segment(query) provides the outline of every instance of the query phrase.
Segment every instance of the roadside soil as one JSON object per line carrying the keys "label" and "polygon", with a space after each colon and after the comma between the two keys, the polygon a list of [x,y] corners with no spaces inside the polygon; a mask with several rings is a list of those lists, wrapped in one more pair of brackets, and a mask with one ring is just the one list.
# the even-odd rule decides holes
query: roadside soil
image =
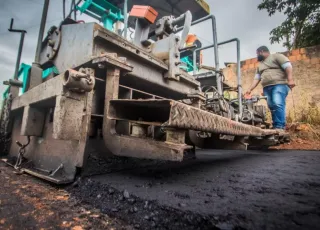
{"label": "roadside soil", "polygon": [[303,138],[293,138],[290,143],[283,144],[279,146],[275,147],[272,148],[274,149],[276,149],[281,150],[279,149],[286,150],[320,150],[320,140],[310,140]]}
{"label": "roadside soil", "polygon": [[307,124],[299,123],[294,123],[288,125],[287,129],[290,134],[291,139],[290,143],[283,144],[279,146],[273,147],[273,149],[278,149],[278,150],[282,149],[291,150],[320,150],[320,126],[312,126]]}
{"label": "roadside soil", "polygon": [[100,211],[84,204],[79,200],[72,198],[68,192],[64,189],[43,181],[37,179],[25,174],[15,173],[14,169],[0,162],[0,182],[1,186],[0,193],[0,229],[15,229],[19,230],[26,229],[70,229],[74,230],[91,229],[134,229],[116,218],[111,218],[106,214],[101,213]]}

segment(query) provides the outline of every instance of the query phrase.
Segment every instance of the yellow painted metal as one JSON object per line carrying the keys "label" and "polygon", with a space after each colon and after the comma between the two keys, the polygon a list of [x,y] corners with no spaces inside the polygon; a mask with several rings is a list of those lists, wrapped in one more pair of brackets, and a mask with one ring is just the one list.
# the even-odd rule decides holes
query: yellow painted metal
{"label": "yellow painted metal", "polygon": [[195,0],[209,15],[210,13],[210,7],[208,3],[204,0]]}

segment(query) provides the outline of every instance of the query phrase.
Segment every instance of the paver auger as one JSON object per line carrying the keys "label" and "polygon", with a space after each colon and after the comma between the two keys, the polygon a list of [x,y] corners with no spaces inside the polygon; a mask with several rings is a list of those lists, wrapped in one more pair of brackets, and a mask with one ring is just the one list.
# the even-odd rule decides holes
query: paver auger
{"label": "paver auger", "polygon": [[[255,103],[261,98],[246,100],[242,98],[239,68],[240,62],[238,54],[238,89],[239,98],[230,101],[223,96],[224,90],[231,88],[223,82],[222,72],[219,68],[218,45],[226,43],[218,43],[214,15],[209,15],[192,21],[192,15],[189,10],[179,16],[163,16],[157,19],[158,13],[151,7],[134,5],[130,13],[131,22],[135,21],[133,28],[135,32],[132,41],[122,36],[123,30],[114,31],[94,23],[85,23],[67,18],[57,27],[50,28],[47,36],[42,40],[48,0],[46,0],[36,57],[29,73],[26,92],[19,96],[19,89],[23,84],[16,79],[9,81],[8,97],[4,101],[1,124],[1,145],[6,148],[3,158],[13,166],[28,173],[56,183],[68,183],[73,181],[78,170],[84,167],[91,151],[95,151],[106,157],[111,155],[137,158],[179,161],[194,155],[197,148],[216,148],[245,149],[249,146],[272,146],[280,143],[282,139],[278,131],[266,129],[265,116],[266,108]],[[193,73],[186,73],[182,59],[186,52],[191,50],[194,55],[200,50],[208,47],[183,46],[191,26],[206,20],[212,20],[212,26],[215,67],[202,67],[200,63],[194,63]],[[85,6],[76,6],[89,14],[97,7],[86,2],[103,5],[104,0],[85,2]],[[53,67],[60,72],[43,79],[41,71]],[[123,22],[123,17],[119,15],[119,20]],[[110,28],[110,22],[105,24]]]}

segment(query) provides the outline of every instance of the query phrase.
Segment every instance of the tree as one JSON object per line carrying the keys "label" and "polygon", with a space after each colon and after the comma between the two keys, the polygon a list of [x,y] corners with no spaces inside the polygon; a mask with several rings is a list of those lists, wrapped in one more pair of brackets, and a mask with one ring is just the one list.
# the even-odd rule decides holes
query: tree
{"label": "tree", "polygon": [[269,16],[271,16],[278,12],[284,13],[287,17],[285,21],[279,26],[273,29],[270,33],[270,40],[272,44],[277,43],[283,42],[283,46],[289,50],[302,47],[312,46],[320,44],[320,0],[263,0],[258,6],[258,10],[267,10]]}

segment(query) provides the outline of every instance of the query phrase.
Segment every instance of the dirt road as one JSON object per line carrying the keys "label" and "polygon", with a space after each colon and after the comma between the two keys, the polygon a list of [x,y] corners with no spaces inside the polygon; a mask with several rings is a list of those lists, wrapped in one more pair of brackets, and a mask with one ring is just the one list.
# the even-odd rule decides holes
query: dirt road
{"label": "dirt road", "polygon": [[[1,164],[0,182],[5,189],[0,190],[1,207],[0,212],[0,228],[11,226],[15,229],[19,229],[20,220],[31,229],[34,225],[36,230],[42,227],[64,228],[81,227],[85,229],[107,229],[110,225],[117,229],[129,229],[133,228],[146,229],[320,229],[320,151],[270,151],[266,152],[242,151],[200,151],[197,160],[180,163],[165,163],[138,169],[130,169],[81,179],[75,185],[62,188],[58,188],[27,176],[13,174],[11,169],[5,167]],[[38,202],[41,209],[37,215]],[[50,213],[45,216],[41,213]]]}

